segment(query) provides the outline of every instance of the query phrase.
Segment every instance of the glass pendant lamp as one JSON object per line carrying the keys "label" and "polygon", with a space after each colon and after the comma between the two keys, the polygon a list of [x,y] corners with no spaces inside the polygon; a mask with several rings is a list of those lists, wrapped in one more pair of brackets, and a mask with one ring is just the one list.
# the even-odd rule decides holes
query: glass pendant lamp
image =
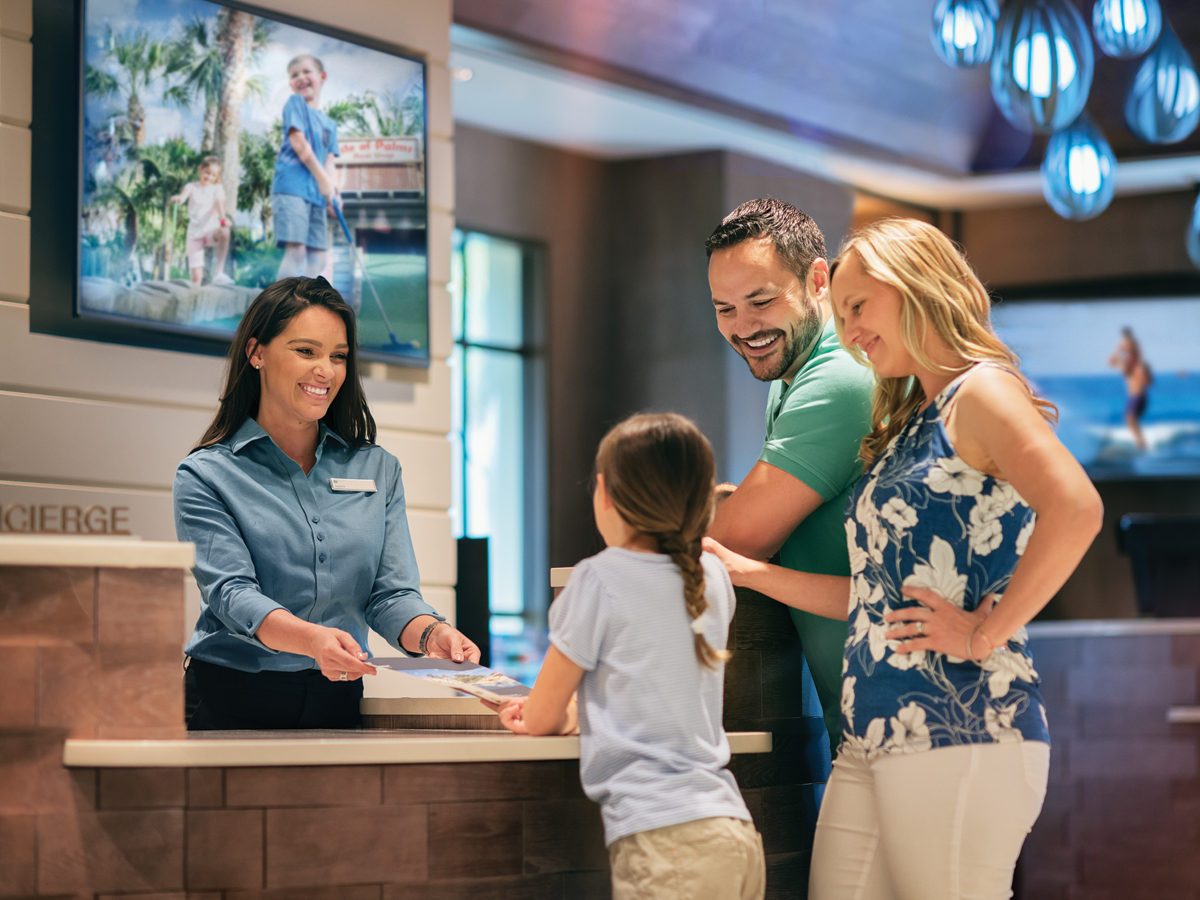
{"label": "glass pendant lamp", "polygon": [[1104,53],[1110,57],[1127,59],[1139,56],[1151,48],[1159,36],[1162,23],[1161,10],[1158,0],[1096,0],[1093,10],[1092,27],[1095,38]]}
{"label": "glass pendant lamp", "polygon": [[1085,106],[1092,82],[1094,59],[1091,38],[1084,20],[1068,0],[1007,0],[998,20],[996,44],[991,63],[991,90],[998,107],[1008,120],[1021,129],[1043,133],[1055,132],[1074,122]]}
{"label": "glass pendant lamp", "polygon": [[1055,133],[1048,143],[1041,169],[1042,190],[1046,200],[1058,215],[1070,220],[1081,221],[1093,218],[1105,210],[1113,198],[1117,161],[1104,135],[1085,112],[1071,126]]}
{"label": "glass pendant lamp", "polygon": [[1193,264],[1200,270],[1200,196],[1198,198],[1192,213],[1186,236],[1186,249]]}
{"label": "glass pendant lamp", "polygon": [[1125,114],[1127,124],[1135,135],[1145,142],[1163,144],[1178,142],[1189,136],[1200,121],[1200,79],[1190,56],[1181,44],[1168,23],[1164,24],[1157,44],[1140,66],[1126,101]]}
{"label": "glass pendant lamp", "polygon": [[987,62],[992,54],[998,10],[995,0],[939,0],[934,8],[931,31],[931,42],[939,57],[950,66],[961,68],[973,67]]}

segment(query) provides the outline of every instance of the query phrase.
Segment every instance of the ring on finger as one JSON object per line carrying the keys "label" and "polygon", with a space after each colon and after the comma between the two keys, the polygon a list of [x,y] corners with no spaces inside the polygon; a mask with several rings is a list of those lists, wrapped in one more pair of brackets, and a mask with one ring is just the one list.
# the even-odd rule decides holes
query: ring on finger
{"label": "ring on finger", "polygon": [[348,673],[345,671],[341,671],[339,677],[339,681],[343,682],[348,681]]}
{"label": "ring on finger", "polygon": [[921,619],[916,622],[916,636],[923,636],[924,632],[924,623]]}

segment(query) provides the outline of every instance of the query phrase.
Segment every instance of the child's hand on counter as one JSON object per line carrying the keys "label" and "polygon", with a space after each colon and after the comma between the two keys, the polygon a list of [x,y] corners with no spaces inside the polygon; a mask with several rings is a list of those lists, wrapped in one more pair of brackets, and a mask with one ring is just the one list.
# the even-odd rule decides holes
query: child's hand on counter
{"label": "child's hand on counter", "polygon": [[529,734],[523,718],[523,710],[528,698],[527,696],[520,696],[507,701],[498,707],[497,711],[502,725],[513,733],[522,734]]}

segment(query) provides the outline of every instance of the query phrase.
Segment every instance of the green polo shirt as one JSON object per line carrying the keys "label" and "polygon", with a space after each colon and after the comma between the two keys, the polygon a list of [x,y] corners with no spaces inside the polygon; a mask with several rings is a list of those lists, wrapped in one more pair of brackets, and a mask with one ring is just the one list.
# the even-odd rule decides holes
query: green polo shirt
{"label": "green polo shirt", "polygon": [[[785,568],[821,574],[850,576],[845,517],[850,493],[864,471],[858,455],[861,442],[871,426],[871,395],[875,380],[871,370],[858,364],[839,343],[832,317],[826,324],[816,349],[788,386],[781,379],[772,383],[766,411],[766,439],[759,459],[788,473],[819,494],[824,503],[802,521],[780,548],[780,562]],[[836,752],[839,730],[842,657],[847,630],[846,622],[821,617],[790,608],[824,713],[832,750]]]}
{"label": "green polo shirt", "polygon": [[779,379],[771,384],[766,416],[766,439],[759,459],[788,473],[818,493],[825,502],[797,527],[780,549],[781,564],[791,569],[823,574],[850,575],[844,517],[849,493],[864,471],[858,455],[861,441],[870,429],[871,394],[875,380],[870,370],[858,364],[839,343],[832,317],[826,324],[817,347],[789,385]]}

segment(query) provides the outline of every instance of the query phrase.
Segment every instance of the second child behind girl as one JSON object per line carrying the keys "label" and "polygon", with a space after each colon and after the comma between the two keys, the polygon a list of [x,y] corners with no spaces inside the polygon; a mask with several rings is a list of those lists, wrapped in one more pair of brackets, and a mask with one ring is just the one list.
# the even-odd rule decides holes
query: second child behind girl
{"label": "second child behind girl", "polygon": [[532,692],[499,708],[502,723],[516,733],[559,734],[581,730],[581,778],[586,795],[600,804],[610,856],[614,898],[709,898],[759,900],[765,895],[765,866],[762,843],[731,773],[725,768],[731,755],[722,724],[724,646],[736,603],[727,573],[714,555],[701,552],[701,540],[712,518],[715,468],[709,443],[689,419],[670,414],[634,416],[617,425],[602,441],[597,454],[593,514],[608,549],[576,566],[566,589],[550,608],[550,650]]}

